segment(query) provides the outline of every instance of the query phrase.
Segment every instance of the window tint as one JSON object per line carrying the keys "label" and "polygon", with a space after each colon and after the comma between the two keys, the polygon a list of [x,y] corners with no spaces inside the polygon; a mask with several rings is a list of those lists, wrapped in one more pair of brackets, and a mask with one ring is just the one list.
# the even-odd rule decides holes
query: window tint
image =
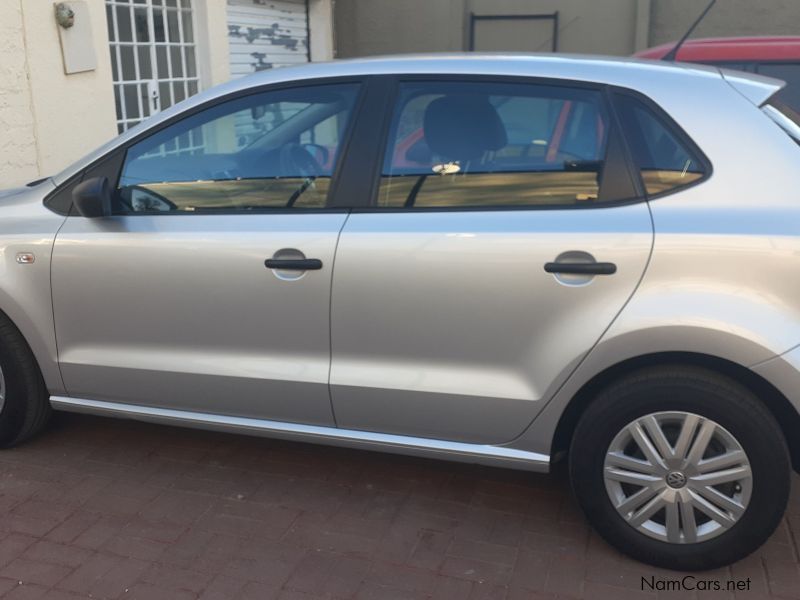
{"label": "window tint", "polygon": [[790,106],[795,112],[800,112],[800,63],[766,63],[758,65],[758,73],[779,79],[784,80],[787,84],[776,96],[780,101]]}
{"label": "window tint", "polygon": [[261,93],[222,103],[185,119],[134,145],[128,150],[119,184],[117,199],[123,212],[230,210],[282,208],[317,208],[325,206],[329,185],[357,91],[357,85],[337,85]]}
{"label": "window tint", "polygon": [[617,99],[621,112],[624,129],[647,194],[652,195],[668,192],[695,182],[704,177],[705,171],[702,163],[680,139],[669,125],[641,101],[629,95],[618,95]]}
{"label": "window tint", "polygon": [[379,207],[404,207],[409,208],[550,205],[569,205],[591,203],[600,196],[599,182],[604,163],[608,122],[599,91],[524,84],[421,82],[401,85],[389,137],[377,203]]}

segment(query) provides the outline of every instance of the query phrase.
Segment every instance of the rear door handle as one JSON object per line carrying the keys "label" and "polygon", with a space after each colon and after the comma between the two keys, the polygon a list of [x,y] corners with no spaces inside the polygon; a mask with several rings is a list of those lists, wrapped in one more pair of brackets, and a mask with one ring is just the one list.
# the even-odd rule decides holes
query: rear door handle
{"label": "rear door handle", "polygon": [[559,274],[582,275],[611,275],[617,272],[617,268],[614,263],[606,262],[583,263],[549,262],[544,265],[544,270],[548,273]]}
{"label": "rear door handle", "polygon": [[322,269],[322,261],[318,259],[273,259],[275,258],[265,260],[265,266],[270,269],[281,270],[294,270],[299,271],[314,270],[318,270]]}

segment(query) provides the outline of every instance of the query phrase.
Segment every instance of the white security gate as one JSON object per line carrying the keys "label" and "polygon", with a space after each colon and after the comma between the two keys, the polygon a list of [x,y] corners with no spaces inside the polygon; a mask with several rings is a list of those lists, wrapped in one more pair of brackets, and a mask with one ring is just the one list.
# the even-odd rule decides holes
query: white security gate
{"label": "white security gate", "polygon": [[106,7],[118,127],[120,134],[149,116],[198,92],[199,86],[192,9],[192,0],[106,0]]}
{"label": "white security gate", "polygon": [[308,22],[308,12],[305,0],[227,0],[228,6],[227,10],[231,77],[235,78],[271,68],[309,62]]}

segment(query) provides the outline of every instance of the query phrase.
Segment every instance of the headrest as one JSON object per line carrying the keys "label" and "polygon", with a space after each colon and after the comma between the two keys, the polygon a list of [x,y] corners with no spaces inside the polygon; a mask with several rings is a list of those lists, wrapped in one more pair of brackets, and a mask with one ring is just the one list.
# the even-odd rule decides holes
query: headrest
{"label": "headrest", "polygon": [[424,115],[423,128],[425,139],[432,152],[450,160],[468,160],[480,157],[484,152],[499,150],[507,144],[507,133],[498,113],[485,96],[474,94],[452,94],[435,99],[429,104]]}

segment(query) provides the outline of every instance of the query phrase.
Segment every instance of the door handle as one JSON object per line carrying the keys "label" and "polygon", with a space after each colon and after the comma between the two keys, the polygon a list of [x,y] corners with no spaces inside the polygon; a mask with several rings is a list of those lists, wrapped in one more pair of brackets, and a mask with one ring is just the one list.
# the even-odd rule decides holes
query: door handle
{"label": "door handle", "polygon": [[582,275],[611,275],[617,272],[617,268],[614,263],[606,262],[583,263],[549,262],[544,265],[544,270],[548,273],[559,274]]}
{"label": "door handle", "polygon": [[275,258],[265,260],[265,266],[270,269],[281,270],[294,270],[299,271],[314,270],[318,270],[322,269],[322,261],[318,259],[273,259]]}

